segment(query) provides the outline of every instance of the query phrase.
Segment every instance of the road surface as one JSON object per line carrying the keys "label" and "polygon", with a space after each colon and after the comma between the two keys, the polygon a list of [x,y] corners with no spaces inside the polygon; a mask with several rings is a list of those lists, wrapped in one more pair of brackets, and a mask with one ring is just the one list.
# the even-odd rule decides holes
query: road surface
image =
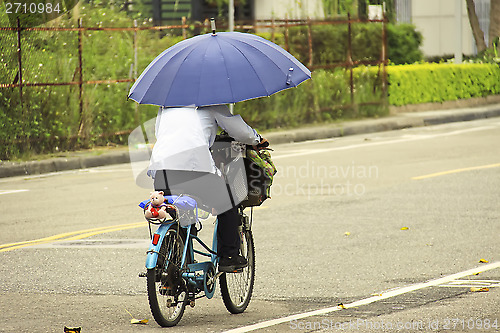
{"label": "road surface", "polygon": [[[413,332],[437,331],[492,332],[500,329],[500,118],[274,146],[273,158],[278,168],[271,199],[254,211],[253,229],[256,245],[256,278],[254,296],[247,311],[240,315],[229,315],[217,293],[213,300],[198,300],[195,309],[187,308],[182,321],[168,332],[247,330],[286,332],[290,331]],[[149,196],[149,190],[136,187],[129,164],[0,180],[0,285],[0,332],[62,332],[64,326],[82,327],[82,332],[146,332],[163,330],[152,319],[147,301],[146,281],[137,274],[143,272],[149,234],[138,203]],[[149,319],[148,325],[132,325],[130,318]],[[211,221],[207,221],[203,233],[209,241]],[[472,286],[489,291],[471,292]]]}

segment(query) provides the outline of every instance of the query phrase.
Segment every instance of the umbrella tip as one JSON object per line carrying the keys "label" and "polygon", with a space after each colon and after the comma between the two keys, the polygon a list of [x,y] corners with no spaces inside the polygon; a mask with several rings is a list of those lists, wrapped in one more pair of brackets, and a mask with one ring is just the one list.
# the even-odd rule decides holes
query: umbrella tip
{"label": "umbrella tip", "polygon": [[216,31],[215,20],[214,18],[210,18],[212,33],[214,35],[216,35]]}

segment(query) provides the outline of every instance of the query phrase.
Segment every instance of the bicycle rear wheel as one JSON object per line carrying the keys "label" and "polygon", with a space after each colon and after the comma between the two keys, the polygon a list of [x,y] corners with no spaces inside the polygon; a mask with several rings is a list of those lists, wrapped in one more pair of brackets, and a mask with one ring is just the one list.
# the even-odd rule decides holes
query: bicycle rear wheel
{"label": "bicycle rear wheel", "polygon": [[148,297],[151,311],[156,322],[163,327],[169,327],[177,325],[183,315],[188,299],[185,284],[181,276],[180,268],[183,252],[184,242],[175,229],[170,229],[163,240],[159,253],[157,266],[153,269],[148,269],[147,274],[147,283]]}
{"label": "bicycle rear wheel", "polygon": [[255,251],[253,237],[251,230],[242,231],[241,238],[242,238],[241,255],[245,257],[248,262],[248,266],[244,268],[241,272],[235,273],[225,273],[220,276],[219,285],[220,283],[221,293],[225,306],[230,313],[236,314],[244,312],[248,306],[252,295],[255,275]]}

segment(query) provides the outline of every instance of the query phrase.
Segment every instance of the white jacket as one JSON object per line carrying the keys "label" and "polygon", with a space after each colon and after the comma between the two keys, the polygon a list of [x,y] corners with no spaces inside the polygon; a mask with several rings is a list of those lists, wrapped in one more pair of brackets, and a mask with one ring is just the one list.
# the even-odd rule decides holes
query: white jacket
{"label": "white jacket", "polygon": [[217,105],[205,107],[160,108],[156,121],[155,132],[157,141],[154,145],[150,161],[149,170],[183,170],[216,173],[218,172],[209,150],[213,143],[219,126],[237,141],[254,146],[259,143],[260,137],[254,129],[247,125],[239,115],[232,115],[226,105]]}

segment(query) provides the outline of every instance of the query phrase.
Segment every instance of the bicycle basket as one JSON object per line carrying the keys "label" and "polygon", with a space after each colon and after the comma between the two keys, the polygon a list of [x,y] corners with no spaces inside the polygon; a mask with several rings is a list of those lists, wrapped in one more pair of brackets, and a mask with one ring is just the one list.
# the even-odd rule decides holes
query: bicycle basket
{"label": "bicycle basket", "polygon": [[256,151],[251,145],[247,145],[242,154],[238,154],[238,146],[234,144],[234,139],[224,132],[217,136],[214,144],[211,148],[213,157],[218,166],[221,162],[225,165],[231,163],[236,155],[242,156],[246,175],[246,185],[245,182],[245,174],[241,175],[242,181],[240,181],[240,168],[233,168],[227,176],[233,187],[236,196],[242,200],[240,204],[244,207],[259,206],[268,198],[270,198],[270,188],[273,182],[273,178],[277,171],[275,166],[271,159],[270,151],[264,150]]}

